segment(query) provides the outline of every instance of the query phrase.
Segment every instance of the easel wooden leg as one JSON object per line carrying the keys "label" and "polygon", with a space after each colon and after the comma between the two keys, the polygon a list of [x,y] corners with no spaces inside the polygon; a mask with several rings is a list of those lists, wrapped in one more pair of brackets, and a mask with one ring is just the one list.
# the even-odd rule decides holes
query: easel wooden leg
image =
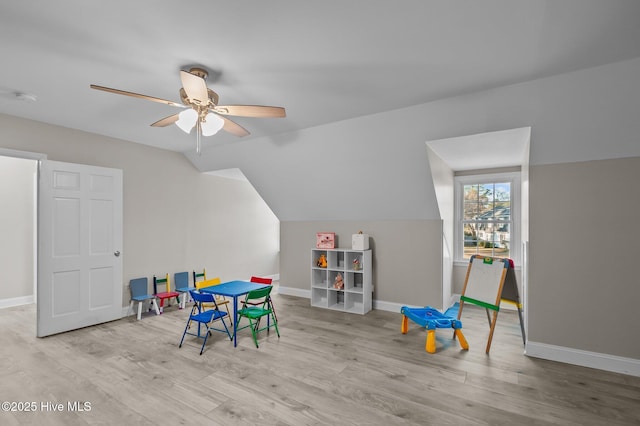
{"label": "easel wooden leg", "polygon": [[465,302],[462,300],[460,300],[459,305],[459,307],[457,319],[460,320],[462,312]]}
{"label": "easel wooden leg", "polygon": [[[462,311],[464,305],[464,301],[460,300],[459,305],[459,307],[457,319],[460,320],[462,312]],[[455,341],[456,337],[456,332],[454,329],[453,337],[452,337]]]}
{"label": "easel wooden leg", "polygon": [[498,311],[494,311],[493,315],[493,319],[491,323],[490,333],[489,335],[487,344],[486,348],[486,352],[488,355],[490,350],[493,334],[494,334],[495,326],[497,321]]}
{"label": "easel wooden leg", "polygon": [[523,345],[526,345],[526,341],[524,325],[523,320],[522,309],[521,311],[520,305],[517,305],[517,307],[520,323],[521,332],[523,341]]}

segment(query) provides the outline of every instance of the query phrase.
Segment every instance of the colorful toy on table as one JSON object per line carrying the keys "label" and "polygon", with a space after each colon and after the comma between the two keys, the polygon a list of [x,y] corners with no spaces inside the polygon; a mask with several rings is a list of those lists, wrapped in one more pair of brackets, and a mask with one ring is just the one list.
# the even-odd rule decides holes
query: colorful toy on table
{"label": "colorful toy on table", "polygon": [[322,268],[326,268],[327,266],[327,261],[326,256],[325,254],[321,254],[316,263],[317,266]]}
{"label": "colorful toy on table", "polygon": [[434,308],[427,306],[424,308],[410,308],[404,305],[401,309],[402,317],[401,332],[405,335],[408,331],[408,319],[427,329],[427,336],[425,348],[428,353],[435,353],[436,345],[435,330],[438,328],[453,328],[455,335],[458,339],[462,348],[468,350],[469,346],[461,330],[462,326],[461,321],[457,319],[459,304],[457,303],[442,313]]}
{"label": "colorful toy on table", "polygon": [[338,273],[335,278],[333,287],[337,289],[342,290],[344,287],[344,283],[342,275],[339,273]]}

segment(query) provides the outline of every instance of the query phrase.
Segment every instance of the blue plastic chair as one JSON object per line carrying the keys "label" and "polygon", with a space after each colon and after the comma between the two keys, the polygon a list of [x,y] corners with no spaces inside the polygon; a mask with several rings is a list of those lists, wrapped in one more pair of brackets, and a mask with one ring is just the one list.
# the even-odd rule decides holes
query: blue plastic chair
{"label": "blue plastic chair", "polygon": [[148,279],[145,277],[132,279],[130,281],[131,300],[129,309],[132,311],[135,302],[138,302],[137,320],[141,320],[142,306],[143,302],[150,300],[151,304],[157,315],[160,315],[159,307],[156,301],[156,297],[148,292]]}
{"label": "blue plastic chair", "polygon": [[[194,301],[194,305],[191,311],[189,318],[185,327],[179,347],[182,347],[186,335],[189,334],[204,339],[201,348],[200,355],[202,355],[208,336],[210,336],[212,331],[226,332],[230,340],[234,340],[224,320],[225,317],[228,317],[228,313],[218,310],[214,295],[210,293],[201,293],[191,290],[190,295]],[[192,322],[198,322],[198,331],[195,333],[189,331]],[[215,309],[202,310],[202,303],[209,303],[214,305]],[[223,323],[224,329],[213,327],[213,323],[219,320]],[[203,336],[201,333],[201,326],[206,325],[206,331]]]}
{"label": "blue plastic chair", "polygon": [[181,308],[184,309],[191,290],[195,290],[195,287],[189,287],[189,273],[185,271],[186,272],[179,272],[174,274],[174,283],[175,289],[180,295],[180,300]]}

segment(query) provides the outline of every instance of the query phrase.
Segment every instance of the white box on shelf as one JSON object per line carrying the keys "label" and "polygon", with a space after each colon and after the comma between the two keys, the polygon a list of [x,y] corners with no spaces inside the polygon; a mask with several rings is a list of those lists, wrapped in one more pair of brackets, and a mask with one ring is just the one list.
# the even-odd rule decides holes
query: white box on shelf
{"label": "white box on shelf", "polygon": [[368,250],[369,248],[369,235],[367,234],[353,234],[352,237],[352,250]]}

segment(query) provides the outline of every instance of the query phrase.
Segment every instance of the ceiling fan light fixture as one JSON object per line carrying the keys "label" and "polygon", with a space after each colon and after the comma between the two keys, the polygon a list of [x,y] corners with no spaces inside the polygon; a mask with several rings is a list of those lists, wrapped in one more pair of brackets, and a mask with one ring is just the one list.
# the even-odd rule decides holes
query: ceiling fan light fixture
{"label": "ceiling fan light fixture", "polygon": [[198,119],[198,113],[194,109],[188,108],[178,114],[179,119],[176,121],[176,125],[186,133],[190,133],[191,130],[195,125]]}
{"label": "ceiling fan light fixture", "polygon": [[203,120],[201,124],[202,136],[211,136],[216,134],[224,125],[224,120],[216,114],[212,113],[208,113],[205,117],[204,122]]}
{"label": "ceiling fan light fixture", "polygon": [[[188,135],[195,126],[196,130],[197,153],[200,153],[202,136],[212,136],[223,130],[240,138],[251,134],[243,127],[227,116],[267,118],[286,117],[286,113],[283,107],[257,105],[219,105],[219,98],[217,93],[207,87],[205,80],[208,72],[201,68],[194,67],[188,71],[180,70],[180,77],[183,86],[178,90],[182,104],[167,100],[137,93],[91,84],[90,88],[116,94],[129,96],[181,108],[185,108],[180,113],[176,113],[152,123],[151,127],[165,127],[175,124]],[[35,96],[15,92],[17,98],[28,101],[35,101]]]}

